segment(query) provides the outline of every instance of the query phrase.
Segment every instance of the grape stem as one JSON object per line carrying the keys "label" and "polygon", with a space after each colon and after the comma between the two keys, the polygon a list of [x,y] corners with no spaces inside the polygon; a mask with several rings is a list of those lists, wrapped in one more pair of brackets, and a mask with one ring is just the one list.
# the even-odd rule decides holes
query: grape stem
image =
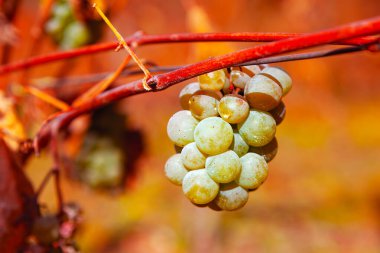
{"label": "grape stem", "polygon": [[[353,39],[354,38],[380,33],[380,16],[377,17],[348,24],[323,31],[296,36],[291,36],[287,38],[257,46],[247,49],[212,58],[171,71],[166,73],[153,76],[148,82],[153,91],[157,91],[165,89],[175,84],[202,74],[220,69],[250,62],[260,59],[294,51],[332,43],[336,43],[340,41],[346,41],[368,40],[363,38]],[[36,151],[45,146],[49,141],[52,136],[52,125],[57,130],[68,125],[73,119],[82,114],[120,99],[137,94],[147,92],[144,88],[141,79],[109,90],[76,108],[60,113],[55,117],[46,122],[41,128],[34,141],[34,147]],[[378,43],[378,38],[371,41]]]}

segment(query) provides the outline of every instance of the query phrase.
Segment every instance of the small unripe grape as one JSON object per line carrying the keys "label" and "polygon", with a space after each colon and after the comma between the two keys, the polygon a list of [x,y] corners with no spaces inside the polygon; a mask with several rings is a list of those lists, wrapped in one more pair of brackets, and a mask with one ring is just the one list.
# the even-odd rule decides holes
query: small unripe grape
{"label": "small unripe grape", "polygon": [[226,122],[222,119],[218,117],[210,117],[201,121],[196,127],[194,131],[194,139],[199,150],[209,155],[214,155],[222,153],[228,150],[228,148],[231,144],[233,139],[233,132],[232,128],[229,123]]}
{"label": "small unripe grape", "polygon": [[257,74],[261,72],[261,70],[259,66],[257,65],[248,65],[246,66],[242,66],[241,68],[242,72],[246,73],[247,74],[251,77],[252,77]]}
{"label": "small unripe grape", "polygon": [[262,70],[261,74],[267,75],[271,77],[275,80],[281,85],[283,92],[283,96],[284,96],[291,90],[292,86],[292,80],[288,73],[281,69],[282,68],[274,67],[267,67]]}
{"label": "small unripe grape", "polygon": [[179,96],[181,107],[186,110],[190,109],[189,108],[189,100],[193,95],[196,92],[200,90],[200,87],[198,82],[194,82],[186,85],[180,92]]}
{"label": "small unripe grape", "polygon": [[239,70],[232,70],[230,74],[230,78],[235,87],[239,88],[244,89],[244,88],[249,81],[250,80],[250,76],[247,74]]}
{"label": "small unripe grape", "polygon": [[259,74],[252,77],[245,87],[245,97],[252,108],[265,111],[268,111],[276,107],[280,102],[282,95],[282,89],[279,84],[274,81],[266,76]]}
{"label": "small unripe grape", "polygon": [[223,210],[231,211],[236,210],[241,208],[247,203],[249,195],[247,190],[240,186],[235,183],[230,183],[228,184],[224,184],[220,185],[220,190],[217,196],[213,201],[213,203],[214,203]]}
{"label": "small unripe grape", "polygon": [[201,152],[197,147],[195,141],[191,143],[187,144],[183,149],[181,153],[181,157],[183,165],[189,170],[194,170],[198,169],[205,168],[206,156],[206,155]]}
{"label": "small unripe grape", "polygon": [[266,145],[274,138],[276,130],[276,122],[270,114],[266,112],[255,110],[251,110],[247,119],[243,122],[238,125],[238,129],[239,133],[243,139],[248,145],[257,147]]}
{"label": "small unripe grape", "polygon": [[199,121],[192,116],[190,111],[186,110],[182,110],[177,112],[169,119],[167,127],[167,132],[170,139],[178,146],[182,147],[189,143],[194,142],[194,130],[197,125]]}
{"label": "small unripe grape", "polygon": [[248,152],[249,148],[249,146],[243,139],[240,135],[239,133],[234,131],[234,137],[230,147],[228,148],[232,150],[240,157],[244,155]]}
{"label": "small unripe grape", "polygon": [[222,89],[224,87],[226,79],[226,75],[224,71],[225,70],[215,70],[217,71],[210,72],[199,76],[198,79],[200,86],[201,89],[206,90],[213,90],[217,91]]}
{"label": "small unripe grape", "polygon": [[218,116],[218,100],[213,97],[206,95],[193,95],[189,100],[189,108],[192,114],[196,119],[201,120],[210,117],[214,116]]}
{"label": "small unripe grape", "polygon": [[90,41],[91,35],[89,30],[86,26],[86,25],[80,22],[76,21],[75,21],[71,23],[70,23],[65,29],[63,33],[63,37],[60,43],[60,47],[64,49],[69,49],[76,48],[82,46],[86,44]]}
{"label": "small unripe grape", "polygon": [[260,186],[266,179],[268,175],[268,166],[264,158],[258,154],[252,153],[248,153],[240,158],[242,165],[241,171],[237,179],[235,180],[237,184],[246,189],[254,189]]}
{"label": "small unripe grape", "polygon": [[220,154],[213,156],[211,156],[206,159],[206,170],[209,175],[215,182],[220,183],[228,183],[235,180],[240,171],[241,167],[241,163],[238,155],[233,151],[230,150]]}
{"label": "small unripe grape", "polygon": [[273,140],[264,146],[260,147],[251,147],[249,148],[249,152],[255,153],[261,155],[266,161],[268,163],[272,160],[273,160],[276,155],[278,151],[278,144],[276,138],[273,138]]}
{"label": "small unripe grape", "polygon": [[184,193],[190,200],[192,202],[196,204],[206,204],[212,201],[218,193],[219,189],[219,184],[213,181],[204,168],[199,170],[194,170],[187,173],[183,180],[182,188]]}
{"label": "small unripe grape", "polygon": [[269,112],[275,120],[276,121],[276,125],[278,125],[282,122],[285,117],[286,113],[286,108],[285,104],[281,101],[279,105],[275,108],[270,111]]}
{"label": "small unripe grape", "polygon": [[247,117],[249,113],[249,105],[241,96],[235,95],[227,95],[222,98],[219,103],[218,107],[218,111],[221,117],[227,122],[233,124],[239,123],[245,120]]}
{"label": "small unripe grape", "polygon": [[179,154],[173,154],[167,161],[164,169],[166,177],[174,184],[179,185],[181,185],[184,177],[188,172],[186,168],[184,166],[182,162],[181,155]]}

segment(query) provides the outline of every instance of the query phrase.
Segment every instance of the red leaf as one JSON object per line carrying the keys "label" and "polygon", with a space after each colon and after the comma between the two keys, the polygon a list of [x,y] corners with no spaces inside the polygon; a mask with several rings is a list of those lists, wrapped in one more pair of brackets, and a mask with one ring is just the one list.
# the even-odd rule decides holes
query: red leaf
{"label": "red leaf", "polygon": [[14,156],[1,138],[0,141],[0,252],[5,253],[13,253],[18,251],[23,244],[26,236],[30,229],[33,219],[37,214],[37,206],[34,200],[34,192],[31,183],[26,177],[22,169],[17,163]]}

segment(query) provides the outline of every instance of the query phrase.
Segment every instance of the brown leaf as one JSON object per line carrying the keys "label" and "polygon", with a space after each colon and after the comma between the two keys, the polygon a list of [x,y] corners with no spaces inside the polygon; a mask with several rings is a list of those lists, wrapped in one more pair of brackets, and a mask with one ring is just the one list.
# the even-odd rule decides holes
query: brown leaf
{"label": "brown leaf", "polygon": [[34,192],[31,183],[26,177],[20,166],[18,166],[13,154],[2,139],[0,139],[0,252],[5,253],[13,253],[18,251],[22,245],[31,226],[33,219],[37,214],[37,206],[34,200]]}

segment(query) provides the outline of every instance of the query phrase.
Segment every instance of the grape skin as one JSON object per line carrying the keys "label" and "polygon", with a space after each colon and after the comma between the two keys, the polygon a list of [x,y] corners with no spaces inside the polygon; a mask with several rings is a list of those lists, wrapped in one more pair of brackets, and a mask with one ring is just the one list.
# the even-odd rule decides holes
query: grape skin
{"label": "grape skin", "polygon": [[249,148],[249,146],[243,139],[238,132],[234,131],[234,135],[233,142],[232,142],[230,147],[228,148],[232,150],[240,157],[244,155],[248,152]]}
{"label": "grape skin", "polygon": [[247,74],[239,70],[232,70],[230,74],[231,81],[234,85],[235,87],[239,88],[244,89],[246,85],[249,81],[250,80],[250,76]]}
{"label": "grape skin", "polygon": [[221,117],[227,122],[233,124],[239,123],[245,120],[247,117],[249,113],[249,104],[241,97],[237,95],[227,95],[222,98],[219,103],[218,107],[218,111]]}
{"label": "grape skin", "polygon": [[201,121],[196,127],[194,131],[194,139],[196,144],[200,151],[209,155],[214,155],[222,153],[226,151],[231,144],[233,139],[233,131],[231,126],[226,122],[222,119],[218,117],[210,117]]}
{"label": "grape skin", "polygon": [[184,166],[182,163],[181,155],[179,154],[173,154],[167,161],[164,168],[165,174],[168,179],[174,184],[178,185],[182,185],[182,183],[183,179],[188,172],[188,171]]}
{"label": "grape skin", "polygon": [[217,196],[213,201],[220,209],[230,211],[236,210],[241,208],[247,203],[249,195],[247,190],[240,186],[235,183],[230,183],[228,184],[224,184],[220,185],[220,190]]}
{"label": "grape skin", "polygon": [[169,119],[167,127],[167,133],[172,142],[174,142],[177,146],[182,147],[189,143],[194,142],[194,130],[197,125],[199,121],[192,116],[190,111],[186,110],[182,110],[177,112]]}
{"label": "grape skin", "polygon": [[210,202],[215,198],[218,193],[219,189],[219,184],[213,181],[204,168],[199,170],[194,170],[187,173],[183,180],[182,188],[184,193],[190,200],[192,202],[196,204],[206,204]]}
{"label": "grape skin", "polygon": [[200,90],[200,87],[198,82],[192,82],[194,83],[190,83],[183,88],[180,92],[179,96],[181,107],[186,110],[190,109],[189,108],[189,100],[193,95],[196,92]]}
{"label": "grape skin", "polygon": [[193,170],[200,169],[205,167],[206,157],[206,155],[201,152],[197,147],[195,142],[193,142],[186,145],[181,152],[181,159],[184,166],[189,170]]}
{"label": "grape skin", "polygon": [[266,76],[259,74],[250,79],[245,88],[245,97],[252,108],[264,111],[268,111],[274,109],[280,102],[282,95],[282,90],[281,86],[271,79]]}
{"label": "grape skin", "polygon": [[248,145],[257,147],[266,145],[274,138],[276,131],[276,122],[270,114],[266,112],[255,110],[251,110],[247,119],[243,122],[238,125],[238,129],[239,133],[243,139]]}
{"label": "grape skin", "polygon": [[225,70],[215,70],[217,71],[210,72],[199,76],[198,79],[200,86],[201,89],[204,90],[212,90],[217,91],[221,90],[224,86],[226,81],[226,75],[224,71]]}
{"label": "grape skin", "polygon": [[263,69],[261,73],[269,76],[276,80],[281,86],[283,91],[283,96],[284,96],[291,90],[292,86],[292,81],[291,77],[287,74],[287,72],[277,67],[267,67]]}
{"label": "grape skin", "polygon": [[252,153],[248,153],[240,158],[242,165],[241,171],[237,179],[235,180],[237,184],[246,189],[254,189],[260,186],[266,179],[268,175],[268,166],[264,158],[258,154]]}
{"label": "grape skin", "polygon": [[238,155],[233,151],[230,150],[220,154],[213,156],[211,156],[206,159],[206,170],[209,175],[215,182],[220,183],[228,183],[235,180],[241,169],[241,163]]}
{"label": "grape skin", "polygon": [[210,96],[204,95],[194,95],[190,98],[189,103],[189,108],[192,114],[196,119],[201,120],[210,117],[214,116],[218,116],[218,100]]}

